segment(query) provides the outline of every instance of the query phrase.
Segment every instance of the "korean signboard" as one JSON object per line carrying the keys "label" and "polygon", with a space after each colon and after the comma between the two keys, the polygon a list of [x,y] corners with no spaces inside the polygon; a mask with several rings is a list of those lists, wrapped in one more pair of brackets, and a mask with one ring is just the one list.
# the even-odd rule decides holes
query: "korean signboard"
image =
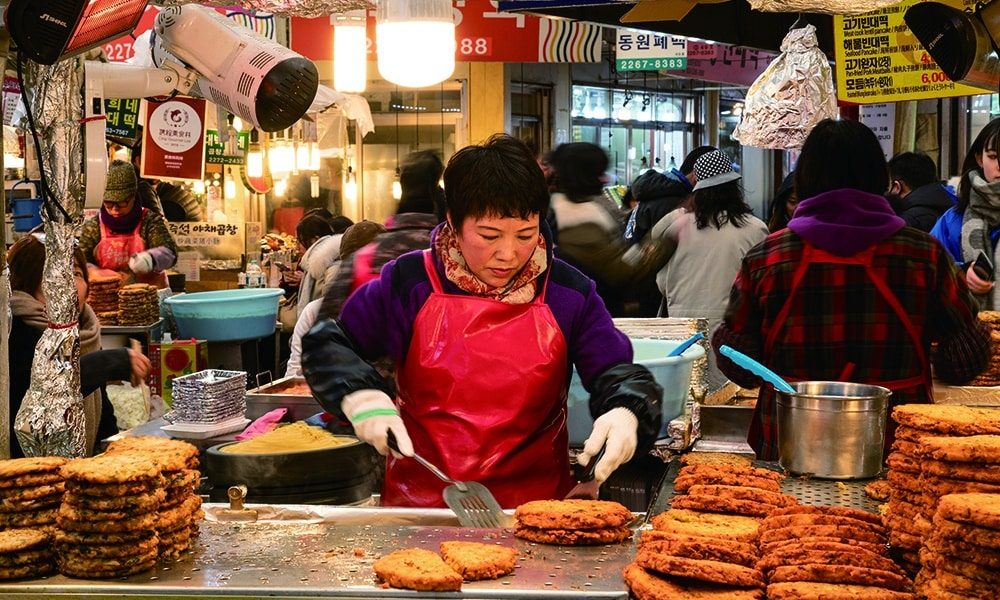
{"label": "korean signboard", "polygon": [[168,227],[180,251],[185,252],[197,252],[202,260],[237,260],[241,259],[246,250],[246,229],[244,223],[182,222],[167,222]]}
{"label": "korean signboard", "polygon": [[179,97],[163,103],[147,102],[145,113],[146,126],[143,131],[143,144],[141,176],[145,178],[164,178],[194,180],[203,179],[205,156],[205,125],[206,101],[202,99]]}
{"label": "korean signboard", "polygon": [[[839,100],[860,104],[879,103],[980,94],[986,93],[978,88],[954,83],[942,72],[906,25],[903,19],[907,9],[921,0],[905,0],[899,4],[856,16],[834,15],[834,45],[836,60],[837,95]],[[962,10],[972,3],[963,0],[937,0]]]}
{"label": "korean signboard", "polygon": [[106,135],[126,139],[135,139],[137,135],[137,129],[141,99],[124,99],[110,98],[105,100],[106,128]]}
{"label": "korean signboard", "polygon": [[209,128],[206,132],[206,164],[244,165],[250,136],[249,132],[238,132],[234,135],[230,134],[229,138],[224,144],[219,138],[218,131]]}
{"label": "korean signboard", "polygon": [[687,38],[642,31],[618,29],[616,39],[616,70],[621,71],[663,71],[684,70],[687,66]]}

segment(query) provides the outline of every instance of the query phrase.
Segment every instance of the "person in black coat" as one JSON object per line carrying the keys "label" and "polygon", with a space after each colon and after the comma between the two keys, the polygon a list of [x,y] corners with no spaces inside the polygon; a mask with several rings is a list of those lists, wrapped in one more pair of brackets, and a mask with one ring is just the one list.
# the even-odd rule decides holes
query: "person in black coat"
{"label": "person in black coat", "polygon": [[[34,349],[48,323],[45,300],[41,287],[42,271],[45,258],[45,245],[34,236],[28,236],[14,244],[8,254],[10,272],[12,321],[9,337],[9,426],[11,459],[25,456],[14,433],[13,422],[31,382],[31,368],[34,357]],[[92,309],[85,304],[89,285],[86,261],[81,251],[77,248],[74,255],[74,270],[79,304],[82,308],[79,321],[81,355],[80,364],[80,390],[84,400],[87,453],[92,454],[98,441],[118,432],[114,411],[102,387],[109,381],[127,381],[133,379],[144,379],[150,370],[150,360],[140,353],[127,348],[100,351],[100,326]]]}
{"label": "person in black coat", "polygon": [[660,173],[654,169],[647,170],[633,181],[630,191],[637,205],[630,215],[625,231],[625,239],[630,245],[639,243],[665,215],[678,208],[688,199],[696,182],[693,167],[695,160],[702,155],[716,149],[711,146],[700,146],[689,152],[680,168]]}
{"label": "person in black coat", "polygon": [[931,158],[921,153],[906,152],[895,155],[888,163],[891,181],[889,192],[886,196],[897,215],[904,219],[907,225],[929,233],[943,213],[957,203],[957,198],[946,189],[938,179],[936,166]]}

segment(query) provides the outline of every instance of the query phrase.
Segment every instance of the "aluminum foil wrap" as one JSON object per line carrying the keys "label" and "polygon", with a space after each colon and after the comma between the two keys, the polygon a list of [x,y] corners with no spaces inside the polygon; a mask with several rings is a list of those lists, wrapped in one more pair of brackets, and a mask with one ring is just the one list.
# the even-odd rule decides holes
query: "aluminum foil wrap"
{"label": "aluminum foil wrap", "polygon": [[374,3],[366,0],[244,0],[240,1],[230,0],[163,0],[155,3],[164,6],[188,4],[198,4],[207,6],[228,7],[239,6],[248,10],[268,12],[284,15],[310,18],[327,16],[352,10],[374,8]]}
{"label": "aluminum foil wrap", "polygon": [[[8,341],[12,319],[10,304],[10,297],[11,293],[9,268],[5,266],[0,274],[0,335],[4,336],[0,342],[0,365],[9,365],[9,350]],[[10,423],[14,416],[9,414],[9,369],[0,369],[0,429],[0,459],[10,458]]]}
{"label": "aluminum foil wrap", "polygon": [[84,403],[80,392],[78,319],[80,314],[72,265],[76,240],[75,233],[81,219],[85,189],[83,175],[82,100],[83,74],[80,59],[70,59],[51,66],[29,65],[26,86],[30,93],[30,104],[42,148],[44,170],[51,192],[70,217],[67,223],[58,211],[53,211],[59,222],[55,222],[42,210],[45,229],[46,258],[42,281],[50,327],[44,331],[35,351],[30,385],[14,421],[15,431],[23,451],[28,456],[55,455],[77,457],[86,455]]}
{"label": "aluminum foil wrap", "polygon": [[777,149],[798,149],[815,124],[826,118],[837,118],[838,113],[830,63],[818,46],[815,26],[808,25],[802,28],[791,29],[781,44],[782,52],[751,85],[747,93],[741,121],[732,135],[733,139],[750,146]]}
{"label": "aluminum foil wrap", "polygon": [[900,0],[749,0],[749,3],[754,10],[765,12],[779,12],[790,13],[801,12],[818,13],[834,15],[853,15],[865,13],[891,5],[898,4]]}

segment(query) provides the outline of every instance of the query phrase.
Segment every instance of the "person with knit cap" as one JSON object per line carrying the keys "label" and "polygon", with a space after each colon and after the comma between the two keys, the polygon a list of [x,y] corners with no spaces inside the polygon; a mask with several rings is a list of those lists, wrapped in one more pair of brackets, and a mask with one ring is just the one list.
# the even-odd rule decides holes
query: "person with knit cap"
{"label": "person with knit cap", "polygon": [[138,200],[138,180],[134,166],[125,161],[114,160],[109,168],[104,198],[99,214],[84,223],[80,237],[79,246],[89,263],[96,269],[120,274],[126,283],[147,283],[166,288],[165,271],[176,263],[177,247],[162,215],[143,207]]}

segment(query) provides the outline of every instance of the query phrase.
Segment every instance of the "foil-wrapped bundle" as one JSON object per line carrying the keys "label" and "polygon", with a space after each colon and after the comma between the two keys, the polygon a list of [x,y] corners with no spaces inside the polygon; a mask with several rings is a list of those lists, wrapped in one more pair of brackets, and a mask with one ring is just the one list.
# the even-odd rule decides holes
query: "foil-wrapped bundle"
{"label": "foil-wrapped bundle", "polygon": [[814,25],[808,25],[788,32],[781,45],[782,52],[751,85],[747,93],[742,119],[731,137],[743,144],[754,147],[780,149],[798,149],[815,124],[826,118],[837,118],[838,114],[831,67],[826,57],[819,48]]}
{"label": "foil-wrapped bundle", "polygon": [[799,12],[818,13],[834,15],[853,15],[865,13],[891,5],[898,4],[900,0],[749,0],[749,4],[755,10],[763,12],[773,12],[794,13]]}
{"label": "foil-wrapped bundle", "polygon": [[194,3],[209,6],[228,7],[239,6],[248,10],[268,12],[284,15],[310,18],[323,17],[353,10],[373,8],[375,3],[364,0],[244,0],[240,1],[230,0],[163,0],[155,3],[163,6],[187,4]]}
{"label": "foil-wrapped bundle", "polygon": [[54,455],[77,457],[87,454],[85,409],[80,391],[78,322],[80,311],[72,265],[76,240],[75,233],[80,221],[85,190],[83,177],[82,102],[81,94],[83,73],[81,60],[71,58],[51,66],[29,65],[26,84],[42,150],[44,174],[53,197],[61,206],[42,211],[45,229],[46,259],[43,270],[42,286],[49,323],[37,345],[33,361],[31,383],[14,421],[15,433],[26,456]]}

